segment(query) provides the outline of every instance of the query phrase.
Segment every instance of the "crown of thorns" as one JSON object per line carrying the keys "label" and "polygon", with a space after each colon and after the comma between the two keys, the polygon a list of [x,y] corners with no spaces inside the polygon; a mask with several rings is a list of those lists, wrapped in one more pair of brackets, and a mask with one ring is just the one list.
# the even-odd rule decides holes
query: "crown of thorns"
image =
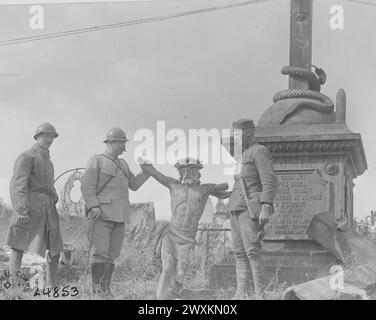
{"label": "crown of thorns", "polygon": [[189,158],[184,158],[186,159],[179,160],[175,165],[175,166],[178,170],[182,170],[180,169],[188,167],[202,169],[203,167],[202,163],[197,159]]}

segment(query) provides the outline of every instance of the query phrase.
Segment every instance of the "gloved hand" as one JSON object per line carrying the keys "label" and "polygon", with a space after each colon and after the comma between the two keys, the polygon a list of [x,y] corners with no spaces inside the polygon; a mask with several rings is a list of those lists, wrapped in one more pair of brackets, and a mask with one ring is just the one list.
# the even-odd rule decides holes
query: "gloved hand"
{"label": "gloved hand", "polygon": [[99,207],[95,207],[91,209],[88,214],[88,219],[92,219],[96,220],[100,217],[101,213],[101,208]]}
{"label": "gloved hand", "polygon": [[18,219],[19,221],[22,225],[26,225],[30,222],[30,218],[29,214],[24,214],[26,215],[18,215]]}
{"label": "gloved hand", "polygon": [[269,217],[272,213],[272,206],[269,204],[267,204],[263,203],[261,207],[261,211],[259,217],[259,225],[261,228],[268,223]]}

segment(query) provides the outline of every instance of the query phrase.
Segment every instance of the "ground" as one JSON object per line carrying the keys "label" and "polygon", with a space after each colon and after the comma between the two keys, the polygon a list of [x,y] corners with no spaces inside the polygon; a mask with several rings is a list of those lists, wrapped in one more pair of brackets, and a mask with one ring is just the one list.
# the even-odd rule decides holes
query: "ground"
{"label": "ground", "polygon": [[[58,273],[58,282],[59,290],[53,297],[53,293],[34,288],[28,292],[23,292],[22,299],[91,299],[91,277],[90,269],[85,275],[85,269],[87,261],[88,245],[85,229],[85,223],[82,219],[75,217],[71,218],[61,217],[61,226],[65,247],[73,250],[73,258],[70,265],[61,262]],[[123,248],[114,271],[112,285],[112,292],[116,298],[121,300],[156,299],[156,289],[161,270],[161,266],[152,262],[155,241],[155,237],[146,245],[140,246],[137,241],[130,241],[129,236],[124,242]],[[206,289],[208,282],[208,267],[202,268],[202,246],[203,240],[201,236],[194,256],[192,260],[192,264],[187,273],[185,287],[183,294],[184,299],[191,299],[199,297],[203,299],[223,299],[232,297],[233,291],[209,293]],[[22,272],[30,279],[37,272],[30,269],[44,268],[45,259],[35,255],[24,254]],[[0,248],[0,270],[6,270],[10,252],[9,248]],[[4,240],[10,219],[9,215],[0,217],[0,241]],[[212,252],[207,259],[208,264],[213,262]],[[63,287],[69,295],[62,297],[62,291]],[[4,299],[4,291],[0,295],[0,299]]]}
{"label": "ground", "polygon": [[[116,299],[123,300],[156,299],[156,289],[161,270],[159,265],[152,262],[155,241],[155,237],[145,246],[140,246],[135,242],[125,240],[121,255],[114,271],[112,285],[112,291]],[[84,230],[84,225],[77,219],[61,219],[61,224],[64,240],[68,241],[67,248],[72,248],[73,255],[72,264],[60,264],[58,275],[58,284],[59,288],[57,292],[51,292],[33,289],[28,291],[21,290],[20,298],[25,299],[91,299],[90,287],[91,283],[91,275],[89,269],[86,275],[85,270],[87,260],[88,244]],[[182,293],[182,298],[203,300],[210,299],[220,300],[232,298],[235,288],[221,291],[213,291],[208,289],[210,266],[213,262],[223,259],[227,253],[223,248],[223,244],[219,242],[218,234],[211,236],[210,244],[211,250],[207,252],[202,245],[206,242],[206,233],[198,234],[197,240],[198,244],[186,277],[185,289]],[[25,255],[22,272],[29,278],[36,272],[32,272],[31,267],[35,269],[44,268],[44,259],[33,255]],[[0,247],[0,280],[4,270],[6,270],[9,257],[9,252]],[[4,239],[10,217],[1,216],[0,221],[0,242]],[[272,292],[268,292],[267,299],[281,299],[282,292],[277,283],[277,289]],[[9,290],[4,289],[4,280],[0,287],[0,300],[9,297]],[[372,288],[368,288],[367,292],[371,300],[376,300],[376,285]],[[203,267],[203,253],[207,254],[206,267]]]}

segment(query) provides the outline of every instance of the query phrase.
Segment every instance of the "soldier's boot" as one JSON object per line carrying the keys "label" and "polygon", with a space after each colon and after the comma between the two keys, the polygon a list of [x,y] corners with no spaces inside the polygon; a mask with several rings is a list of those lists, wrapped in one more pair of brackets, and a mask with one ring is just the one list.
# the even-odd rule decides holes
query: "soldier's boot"
{"label": "soldier's boot", "polygon": [[10,274],[9,277],[9,282],[11,286],[10,289],[10,293],[9,297],[13,300],[21,300],[25,299],[26,296],[24,292],[24,288],[25,284],[21,277],[17,274],[18,275],[14,275]]}
{"label": "soldier's boot", "polygon": [[265,300],[265,290],[267,285],[266,283],[265,274],[265,270],[264,265],[260,257],[253,257],[255,258],[250,258],[250,262],[254,287],[256,300]]}
{"label": "soldier's boot", "polygon": [[12,249],[9,262],[9,274],[12,275],[16,275],[21,269],[21,264],[23,255],[23,251],[21,250],[12,248]]}
{"label": "soldier's boot", "polygon": [[103,276],[104,272],[104,263],[94,263],[91,265],[92,279],[92,299],[95,300],[102,300],[104,297],[104,293],[102,289],[101,280]]}
{"label": "soldier's boot", "polygon": [[111,291],[111,281],[113,272],[115,265],[114,263],[105,263],[104,268],[104,272],[101,281],[101,287],[106,299],[111,300],[115,299],[114,298],[114,296]]}
{"label": "soldier's boot", "polygon": [[57,273],[59,262],[60,254],[56,255],[52,258],[48,252],[47,256],[46,271],[46,279],[45,288],[53,289],[53,288],[57,287]]}
{"label": "soldier's boot", "polygon": [[235,294],[233,298],[233,300],[249,300],[248,289],[251,277],[251,268],[248,260],[241,260],[237,259],[236,262],[236,278],[237,286]]}
{"label": "soldier's boot", "polygon": [[23,251],[22,250],[14,249],[12,247],[12,250],[9,262],[9,282],[11,286],[12,294],[12,295],[17,293],[22,285],[22,281],[19,275],[21,270],[21,264],[23,255]]}

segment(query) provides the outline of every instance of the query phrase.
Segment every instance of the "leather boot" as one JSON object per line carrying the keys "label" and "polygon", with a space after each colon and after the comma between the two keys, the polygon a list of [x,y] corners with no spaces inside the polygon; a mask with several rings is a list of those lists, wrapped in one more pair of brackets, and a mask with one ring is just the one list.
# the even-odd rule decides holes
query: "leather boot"
{"label": "leather boot", "polygon": [[25,299],[24,291],[24,287],[25,285],[23,280],[17,275],[10,275],[9,281],[11,285],[10,289],[10,293],[9,297],[13,300],[21,300]]}
{"label": "leather boot", "polygon": [[265,270],[264,265],[260,257],[250,258],[250,262],[252,273],[252,275],[254,286],[256,300],[265,300],[265,297],[264,292],[267,286],[265,276]]}
{"label": "leather boot", "polygon": [[51,258],[48,252],[47,256],[46,271],[46,281],[45,288],[49,288],[52,289],[57,286],[57,273],[59,262],[60,255],[59,254]]}
{"label": "leather boot", "polygon": [[251,276],[251,270],[250,265],[248,260],[241,260],[237,259],[236,262],[236,278],[237,286],[235,294],[233,298],[233,300],[247,300],[249,299],[248,292]]}
{"label": "leather boot", "polygon": [[114,299],[114,295],[111,292],[111,281],[113,272],[115,265],[114,263],[105,263],[104,267],[104,271],[103,275],[101,279],[101,286],[103,293],[104,291],[105,298],[109,300],[113,300]]}
{"label": "leather boot", "polygon": [[12,248],[11,254],[9,262],[9,274],[12,275],[16,275],[21,269],[21,264],[23,255],[23,251],[21,250],[16,249]]}
{"label": "leather boot", "polygon": [[92,277],[92,299],[97,300],[102,300],[104,296],[104,294],[102,289],[101,280],[103,276],[104,272],[104,263],[94,263],[91,265]]}

